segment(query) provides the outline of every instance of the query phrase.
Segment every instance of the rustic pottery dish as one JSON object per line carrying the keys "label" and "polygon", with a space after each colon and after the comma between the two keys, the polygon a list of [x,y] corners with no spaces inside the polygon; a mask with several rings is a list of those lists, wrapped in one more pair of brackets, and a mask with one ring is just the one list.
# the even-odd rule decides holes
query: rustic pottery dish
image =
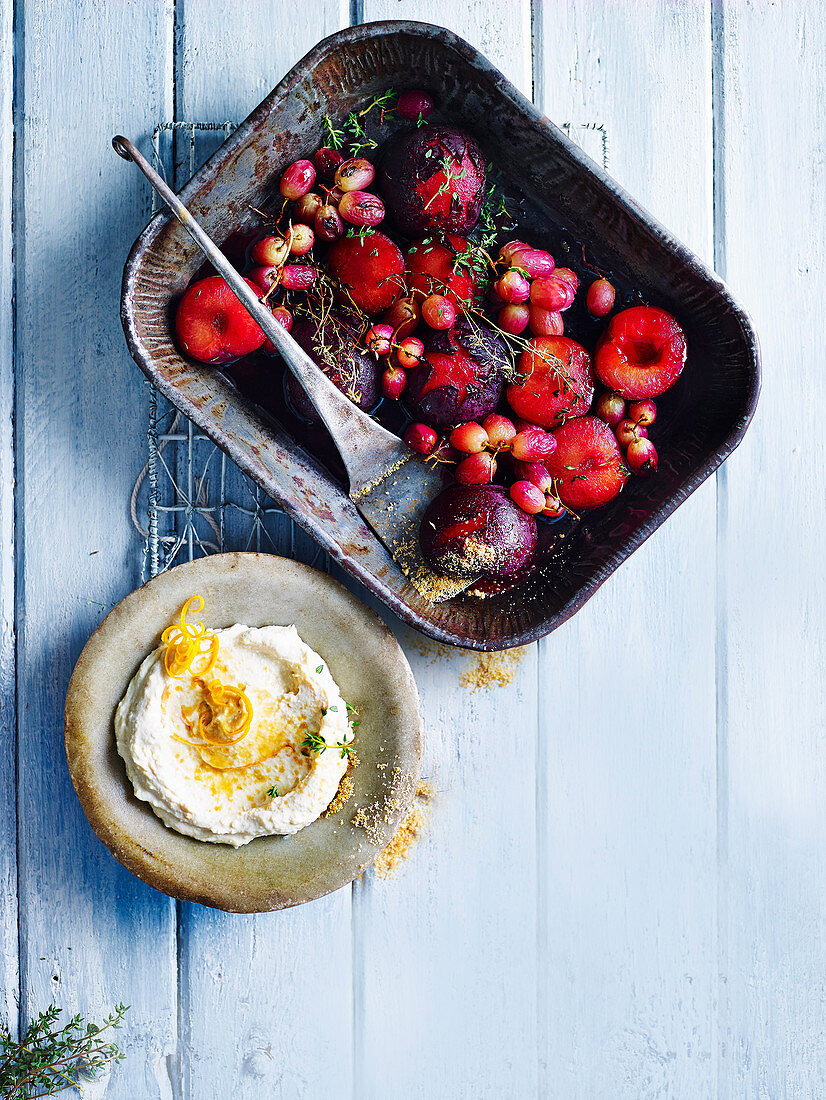
{"label": "rustic pottery dish", "polygon": [[[88,641],[72,675],[66,702],[65,729],[67,758],[75,789],[93,829],[121,863],[145,882],[172,896],[232,911],[261,913],[310,901],[345,885],[362,873],[393,836],[411,801],[420,775],[422,744],[417,690],[404,654],[383,622],[330,576],[302,564],[266,554],[220,554],[182,565],[154,579],[119,603]],[[166,827],[147,804],[135,798],[114,741],[113,712],[143,658],[158,645],[160,633],[176,615],[183,603],[196,592],[205,600],[204,622],[217,629],[238,622],[254,626],[295,623],[302,638],[325,659],[346,700],[358,709],[361,722],[355,744],[359,762],[351,773],[354,795],[337,813],[322,817],[293,836],[259,838],[239,849],[192,839]],[[352,822],[360,808],[366,810],[368,831]]]}
{"label": "rustic pottery dish", "polygon": [[478,649],[500,649],[526,643],[550,632],[576,612],[612,573],[738,445],[754,412],[759,390],[759,353],[749,319],[716,276],[654,220],[522,96],[483,56],[454,34],[435,26],[401,21],[369,24],[345,30],[323,41],[300,62],[181,191],[181,197],[215,240],[250,227],[284,165],[320,145],[324,113],[342,117],[385,88],[428,87],[453,122],[471,131],[510,185],[526,197],[522,220],[541,238],[543,230],[563,231],[577,247],[587,247],[589,262],[639,289],[642,296],[677,316],[688,337],[689,362],[660,425],[668,439],[657,477],[637,482],[612,503],[583,518],[562,554],[511,589],[482,599],[466,593],[440,604],[430,604],[407,581],[386,550],[363,523],[344,490],[321,463],[301,449],[281,424],[245,400],[220,372],[181,357],[173,341],[170,311],[201,263],[200,253],[181,227],[166,213],[156,215],[134,245],[124,273],[122,317],[132,355],[156,386],[222,448],[338,561],[401,617],[435,639]]}

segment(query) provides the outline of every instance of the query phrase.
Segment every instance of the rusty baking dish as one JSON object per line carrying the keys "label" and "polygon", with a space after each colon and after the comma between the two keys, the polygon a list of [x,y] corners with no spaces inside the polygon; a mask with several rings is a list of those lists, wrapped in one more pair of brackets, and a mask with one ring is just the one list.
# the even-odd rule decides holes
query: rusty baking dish
{"label": "rusty baking dish", "polygon": [[548,634],[579,609],[620,564],[718,467],[739,443],[754,412],[759,390],[759,352],[749,319],[718,278],[653,219],[523,97],[481,54],[449,31],[425,24],[395,20],[352,27],[321,42],[292,70],[181,191],[181,197],[214,240],[221,241],[251,225],[284,165],[321,145],[323,115],[342,116],[385,88],[427,87],[434,90],[444,115],[472,132],[508,182],[529,198],[525,217],[540,242],[551,226],[587,248],[590,263],[639,288],[644,298],[676,314],[688,334],[689,361],[664,414],[660,470],[654,479],[634,479],[613,503],[586,516],[572,533],[565,552],[510,590],[482,599],[467,594],[434,606],[419,596],[360,518],[342,487],[321,462],[304,452],[281,424],[245,399],[222,373],[183,358],[172,341],[171,308],[203,261],[200,252],[178,223],[164,212],[155,216],[136,242],[125,264],[121,315],[132,355],[152,382],[324,547],[330,555],[405,621],[437,640],[479,649],[500,649],[523,644]]}

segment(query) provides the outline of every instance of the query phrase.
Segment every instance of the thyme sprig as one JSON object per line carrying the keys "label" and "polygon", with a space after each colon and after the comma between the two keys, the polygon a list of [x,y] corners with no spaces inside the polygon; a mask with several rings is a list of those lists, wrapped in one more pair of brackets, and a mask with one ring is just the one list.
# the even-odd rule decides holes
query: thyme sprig
{"label": "thyme sprig", "polygon": [[352,739],[349,741],[345,738],[341,741],[330,746],[319,732],[308,732],[301,744],[317,755],[322,755],[328,747],[333,747],[339,749],[342,758],[349,757],[354,750]]}
{"label": "thyme sprig", "polygon": [[390,89],[373,98],[361,111],[351,111],[340,127],[330,119],[329,115],[325,115],[323,126],[324,142],[329,147],[342,152],[347,145],[347,154],[349,158],[357,157],[364,149],[377,149],[378,142],[368,135],[362,119],[366,120],[377,109],[379,113],[379,125],[383,124],[386,115],[394,110],[397,93]]}
{"label": "thyme sprig", "polygon": [[56,1026],[62,1009],[53,1005],[30,1022],[21,1040],[16,1042],[8,1033],[0,1033],[0,1094],[8,1100],[27,1100],[52,1095],[70,1087],[78,1087],[78,1076],[99,1073],[109,1064],[122,1061],[124,1056],[117,1044],[101,1036],[109,1029],[119,1029],[129,1006],[118,1004],[101,1024],[85,1023],[82,1014],[75,1015],[62,1027]]}

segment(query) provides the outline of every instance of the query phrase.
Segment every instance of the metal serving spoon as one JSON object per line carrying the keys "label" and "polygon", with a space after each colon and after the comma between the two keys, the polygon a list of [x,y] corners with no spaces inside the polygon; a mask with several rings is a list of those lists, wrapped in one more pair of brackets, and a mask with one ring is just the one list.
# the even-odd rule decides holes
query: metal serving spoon
{"label": "metal serving spoon", "polygon": [[432,572],[421,557],[418,534],[421,518],[426,507],[443,486],[439,470],[429,466],[399,439],[352,403],[332,382],[276,320],[269,309],[263,305],[206,232],[129,139],[116,135],[111,142],[117,154],[132,161],[142,172],[280,353],[286,364],[308,394],[336,444],[349,475],[349,497],[419,593],[433,603],[449,599],[467,588],[473,581],[460,581]]}

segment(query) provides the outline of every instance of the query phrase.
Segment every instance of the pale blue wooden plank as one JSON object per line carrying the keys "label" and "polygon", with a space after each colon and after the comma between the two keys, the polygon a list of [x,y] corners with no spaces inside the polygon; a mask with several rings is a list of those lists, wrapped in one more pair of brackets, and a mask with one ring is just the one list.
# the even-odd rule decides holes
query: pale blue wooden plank
{"label": "pale blue wooden plank", "polygon": [[[715,914],[715,487],[709,482],[613,576],[580,613],[540,645],[540,713],[544,716],[539,767],[541,1002],[542,1095],[575,1100],[714,1096]],[[543,108],[555,123],[601,123],[608,131],[611,171],[644,205],[699,252],[710,258],[712,233],[710,27],[707,7],[666,1],[642,5],[587,3],[536,6],[537,86]]]}
{"label": "pale blue wooden plank", "polygon": [[15,224],[17,331],[18,582],[19,796],[23,1015],[30,1016],[53,1000],[68,1009],[99,1014],[121,999],[132,1005],[123,1039],[128,1060],[113,1073],[108,1098],[169,1097],[171,1088],[167,1059],[175,1054],[174,904],[130,876],[93,836],[72,790],[63,753],[62,709],[70,671],[86,639],[108,609],[139,580],[139,557],[127,507],[129,489],[144,456],[145,387],[125,348],[117,311],[123,262],[130,244],[149,212],[141,179],[110,150],[111,134],[122,131],[141,139],[171,108],[172,5],[146,1],[127,5],[88,0],[60,6],[38,0],[18,6]]}
{"label": "pale blue wooden plank", "polygon": [[823,305],[826,295],[826,207],[823,196],[826,31],[821,4],[803,0],[789,5],[721,3],[715,10],[715,85],[718,90],[718,265],[752,314],[763,352],[763,394],[755,422],[721,477],[720,522],[720,920],[719,1095],[726,1100],[749,1096],[786,1100],[826,1096],[826,1032],[824,1028],[824,974],[826,970],[826,801],[824,668],[826,664],[826,579],[823,568],[824,516],[823,470],[826,459],[821,413],[824,404]]}
{"label": "pale blue wooden plank", "polygon": [[[233,1098],[313,1098],[323,1095],[349,1095],[352,1089],[353,1044],[351,970],[351,910],[349,888],[314,903],[280,913],[238,917],[187,904],[180,909],[180,943],[182,1096],[194,1099],[231,1092]],[[349,20],[349,5],[339,1],[287,3],[276,0],[228,7],[217,0],[178,3],[176,26],[176,117],[209,121],[242,120],[307,50]],[[285,517],[274,549],[284,553],[314,554],[303,534],[294,539]]]}
{"label": "pale blue wooden plank", "polygon": [[12,193],[13,165],[13,13],[10,4],[0,8],[0,1029],[16,1029],[19,986],[17,917],[16,802],[15,776],[16,760],[16,691],[14,671],[14,623],[15,589],[14,565],[13,334]]}
{"label": "pale blue wooden plank", "polygon": [[[515,666],[513,683],[472,693],[460,679],[480,658],[426,644],[409,630],[399,630],[420,689],[425,729],[424,774],[438,792],[429,811],[429,828],[404,867],[385,880],[369,876],[354,891],[357,1095],[364,1098],[523,1097],[537,1095],[537,1022],[535,772],[537,725],[537,650],[531,646]],[[531,5],[513,0],[495,5],[480,1],[455,6],[428,0],[399,4],[386,0],[365,0],[363,19],[408,18],[444,25],[479,47],[527,94],[531,93]]]}

